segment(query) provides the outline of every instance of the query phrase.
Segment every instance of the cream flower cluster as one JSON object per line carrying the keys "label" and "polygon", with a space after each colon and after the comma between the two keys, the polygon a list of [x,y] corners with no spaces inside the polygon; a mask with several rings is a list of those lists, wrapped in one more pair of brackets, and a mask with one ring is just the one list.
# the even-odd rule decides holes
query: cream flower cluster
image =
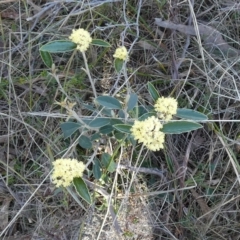
{"label": "cream flower cluster", "polygon": [[154,106],[156,112],[158,112],[158,117],[166,121],[167,121],[171,120],[173,115],[177,113],[177,107],[178,103],[177,103],[176,99],[170,97],[164,98],[166,97],[159,97]]}
{"label": "cream flower cluster", "polygon": [[131,129],[132,134],[135,140],[138,140],[139,143],[143,143],[149,150],[156,151],[164,148],[164,146],[163,146],[165,134],[159,130],[163,127],[159,120],[159,119],[154,116],[152,116],[143,121],[135,121],[134,124]]}
{"label": "cream flower cluster", "polygon": [[73,28],[72,33],[69,38],[71,41],[77,44],[77,49],[81,51],[81,52],[85,52],[89,47],[89,46],[92,41],[92,39],[89,32],[81,28],[77,30],[74,30]]}
{"label": "cream flower cluster", "polygon": [[63,186],[64,187],[70,186],[74,178],[81,177],[85,168],[85,167],[84,163],[80,162],[77,161],[79,160],[73,159],[58,159],[53,162],[53,172],[51,178],[52,176],[52,181],[56,186],[57,187]]}
{"label": "cream flower cluster", "polygon": [[121,60],[127,61],[128,59],[128,54],[127,50],[125,46],[121,46],[123,47],[120,47],[116,49],[114,54],[113,57]]}

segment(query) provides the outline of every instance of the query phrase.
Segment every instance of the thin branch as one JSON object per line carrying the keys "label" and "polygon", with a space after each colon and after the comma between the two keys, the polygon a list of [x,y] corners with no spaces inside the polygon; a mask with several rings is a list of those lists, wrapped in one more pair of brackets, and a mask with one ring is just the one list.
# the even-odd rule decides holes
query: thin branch
{"label": "thin branch", "polygon": [[123,165],[119,164],[118,167],[118,169],[127,169],[135,172],[139,172],[143,173],[148,174],[158,175],[159,176],[165,180],[166,180],[166,177],[164,175],[164,171],[158,170],[159,169],[154,169],[142,167],[136,167]]}
{"label": "thin branch", "polygon": [[89,80],[90,81],[93,92],[95,98],[97,98],[97,95],[94,83],[92,78],[90,74],[90,71],[88,66],[87,59],[85,53],[86,52],[82,52],[82,55],[84,60],[85,68],[87,69],[84,69],[88,76]]}

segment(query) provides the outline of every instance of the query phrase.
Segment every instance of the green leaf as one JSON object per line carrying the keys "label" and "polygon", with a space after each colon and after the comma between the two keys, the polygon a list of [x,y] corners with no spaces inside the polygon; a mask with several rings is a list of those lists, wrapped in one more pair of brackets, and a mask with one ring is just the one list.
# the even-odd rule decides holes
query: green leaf
{"label": "green leaf", "polygon": [[124,112],[121,108],[118,112],[118,117],[121,119],[125,119],[126,115],[125,110]]}
{"label": "green leaf", "polygon": [[140,117],[144,114],[148,113],[147,109],[143,106],[136,106],[136,108],[135,106],[133,110],[134,112],[136,117]]}
{"label": "green leaf", "polygon": [[116,164],[113,160],[111,156],[112,155],[110,155],[107,153],[103,153],[101,157],[101,162],[105,169],[111,173],[115,171],[116,169]]}
{"label": "green leaf", "polygon": [[203,121],[208,119],[208,117],[206,115],[194,110],[189,109],[185,108],[179,108],[178,107],[176,116],[180,118],[189,119],[187,120]]}
{"label": "green leaf", "polygon": [[100,96],[96,98],[96,101],[101,105],[109,109],[121,109],[122,107],[120,103],[116,98],[109,96]]}
{"label": "green leaf", "polygon": [[81,147],[85,149],[89,149],[92,148],[92,142],[91,141],[87,136],[83,135],[79,138],[78,142]]}
{"label": "green leaf", "polygon": [[116,58],[114,61],[114,65],[116,72],[120,73],[121,69],[122,69],[124,62],[123,60],[119,59]]}
{"label": "green leaf", "polygon": [[147,83],[148,87],[148,91],[154,101],[158,101],[157,100],[160,96],[158,92],[155,87],[154,87],[152,83],[149,82]]}
{"label": "green leaf", "polygon": [[99,129],[99,132],[102,134],[107,134],[111,133],[114,129],[112,125],[107,125],[102,127]]}
{"label": "green leaf", "polygon": [[110,122],[111,125],[119,124],[123,124],[123,121],[119,120],[121,119],[116,118],[112,118]]}
{"label": "green leaf", "polygon": [[40,48],[40,51],[45,51],[51,53],[62,53],[70,51],[74,51],[72,50],[76,49],[77,45],[71,41],[65,40],[58,40],[47,43]]}
{"label": "green leaf", "polygon": [[103,167],[107,169],[108,166],[111,160],[111,155],[107,153],[103,153],[101,156],[101,163]]}
{"label": "green leaf", "polygon": [[99,160],[97,159],[95,159],[93,165],[93,174],[95,179],[100,179],[102,174],[101,170],[101,166]]}
{"label": "green leaf", "polygon": [[125,138],[126,134],[127,133],[119,132],[114,132],[114,135],[116,139],[120,141]]}
{"label": "green leaf", "polygon": [[98,128],[106,125],[109,124],[110,120],[109,118],[97,118],[95,119],[89,123],[89,126],[94,128]]}
{"label": "green leaf", "polygon": [[73,122],[67,122],[60,124],[61,129],[64,135],[64,137],[65,139],[69,137],[82,126],[81,124]]}
{"label": "green leaf", "polygon": [[94,133],[91,137],[91,139],[90,137],[91,141],[93,141],[97,140],[101,138],[101,135],[97,132],[98,133]]}
{"label": "green leaf", "polygon": [[173,121],[175,122],[171,122],[164,124],[162,129],[160,130],[163,132],[167,134],[178,134],[192,131],[197,129],[202,128],[202,125],[198,123],[189,121]]}
{"label": "green leaf", "polygon": [[130,128],[131,130],[132,125],[124,124],[117,124],[113,126],[114,128],[121,132],[130,134],[131,133]]}
{"label": "green leaf", "polygon": [[129,135],[127,139],[128,139],[132,146],[135,147],[137,143],[137,140],[134,139],[133,135]]}
{"label": "green leaf", "polygon": [[90,104],[86,104],[82,102],[80,102],[81,106],[86,109],[93,112],[96,110],[94,106]]}
{"label": "green leaf", "polygon": [[85,118],[81,120],[87,125],[89,125],[92,120],[93,119],[89,119]]}
{"label": "green leaf", "polygon": [[101,111],[102,115],[104,115],[108,117],[112,117],[113,115],[113,110],[112,109],[102,108]]}
{"label": "green leaf", "polygon": [[45,65],[49,68],[51,68],[53,63],[52,57],[51,56],[49,52],[44,51],[40,51],[40,55]]}
{"label": "green leaf", "polygon": [[83,179],[79,177],[80,178],[74,178],[73,183],[77,193],[78,193],[80,197],[90,204],[92,203],[91,197],[87,186],[83,180]]}
{"label": "green leaf", "polygon": [[111,45],[107,42],[100,39],[93,39],[91,43],[93,45],[99,46],[102,47],[111,47]]}
{"label": "green leaf", "polygon": [[102,127],[99,129],[99,132],[102,134],[109,134],[115,130],[115,127],[114,129],[113,125],[118,124],[123,124],[123,120],[122,122],[121,120],[116,118],[112,118],[111,120],[110,118],[110,124]]}
{"label": "green leaf", "polygon": [[138,98],[137,94],[133,93],[131,93],[127,104],[127,111],[131,111],[136,105],[137,104]]}
{"label": "green leaf", "polygon": [[139,118],[138,120],[140,121],[143,121],[152,116],[156,116],[156,113],[152,112],[149,112],[144,114],[140,117]]}

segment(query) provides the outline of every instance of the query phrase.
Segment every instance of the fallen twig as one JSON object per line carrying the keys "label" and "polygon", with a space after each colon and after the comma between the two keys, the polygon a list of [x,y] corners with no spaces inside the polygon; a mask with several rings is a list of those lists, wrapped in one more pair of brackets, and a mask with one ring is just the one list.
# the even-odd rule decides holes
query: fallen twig
{"label": "fallen twig", "polygon": [[[223,38],[221,33],[214,28],[212,27],[201,24],[198,25],[198,30],[201,38],[204,42],[205,46],[219,49],[223,54],[228,56],[231,57],[236,57],[240,55],[240,51],[229,45]],[[181,24],[175,24],[172,22],[168,21],[164,21],[159,18],[155,18],[155,22],[158,26],[174,30],[176,30],[182,33],[189,35],[197,36],[197,34],[196,30],[194,26],[189,26]]]}
{"label": "fallen twig", "polygon": [[119,169],[127,169],[132,171],[141,172],[147,174],[151,174],[160,176],[162,179],[166,180],[166,176],[165,178],[163,171],[156,169],[147,168],[143,167],[136,167],[121,165],[119,163],[118,168]]}

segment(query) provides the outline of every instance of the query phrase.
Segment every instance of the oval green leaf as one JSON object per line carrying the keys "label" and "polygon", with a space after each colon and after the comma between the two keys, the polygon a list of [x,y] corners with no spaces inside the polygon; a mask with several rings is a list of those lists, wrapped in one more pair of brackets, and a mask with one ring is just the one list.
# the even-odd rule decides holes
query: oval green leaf
{"label": "oval green leaf", "polygon": [[93,119],[89,119],[85,118],[81,120],[87,125],[89,125],[92,120]]}
{"label": "oval green leaf", "polygon": [[134,139],[133,135],[129,135],[127,139],[132,145],[134,148],[136,146],[137,142],[138,141]]}
{"label": "oval green leaf", "polygon": [[40,51],[40,55],[45,65],[49,68],[51,68],[53,63],[52,57],[51,56],[49,52],[44,51]]}
{"label": "oval green leaf", "polygon": [[81,106],[86,109],[93,112],[94,111],[96,110],[94,106],[90,104],[86,104],[80,101]]}
{"label": "oval green leaf", "polygon": [[125,119],[126,115],[126,112],[125,111],[121,109],[121,110],[118,111],[118,117],[121,119]]}
{"label": "oval green leaf", "polygon": [[141,117],[142,115],[147,113],[148,112],[147,109],[143,106],[136,106],[135,108],[134,106],[133,112],[134,112],[136,117]]}
{"label": "oval green leaf", "polygon": [[96,98],[96,100],[98,103],[106,108],[111,109],[120,109],[122,108],[121,104],[116,98],[109,96],[100,96]]}
{"label": "oval green leaf", "polygon": [[76,49],[77,45],[71,41],[65,40],[58,40],[47,43],[40,48],[40,51],[46,51],[50,53],[62,53],[70,51],[74,51],[72,50]]}
{"label": "oval green leaf", "polygon": [[148,87],[148,91],[154,101],[158,101],[157,100],[160,96],[158,92],[155,87],[154,87],[152,83],[149,82],[147,83]]}
{"label": "oval green leaf", "polygon": [[113,160],[111,156],[112,155],[110,155],[107,153],[103,153],[101,157],[101,162],[105,169],[111,173],[115,171],[116,169],[116,164]]}
{"label": "oval green leaf", "polygon": [[79,138],[78,142],[81,147],[85,149],[89,149],[92,148],[92,142],[91,141],[87,136],[83,135]]}
{"label": "oval green leaf", "polygon": [[82,126],[81,124],[73,122],[67,122],[60,124],[61,129],[64,135],[64,137],[65,139],[69,137]]}
{"label": "oval green leaf", "polygon": [[137,94],[133,93],[131,93],[127,104],[127,111],[131,111],[137,104],[138,98]]}
{"label": "oval green leaf", "polygon": [[104,115],[108,117],[112,117],[113,115],[113,110],[105,108],[102,108],[101,111],[102,115]]}
{"label": "oval green leaf", "polygon": [[91,137],[90,140],[93,141],[97,140],[101,138],[101,135],[97,132],[98,133],[94,133]]}
{"label": "oval green leaf", "polygon": [[120,72],[122,69],[124,62],[123,60],[119,59],[116,58],[114,61],[114,65],[116,72],[120,73]]}
{"label": "oval green leaf", "polygon": [[110,122],[111,125],[119,124],[123,124],[123,121],[119,120],[121,119],[116,118],[112,118]]}
{"label": "oval green leaf", "polygon": [[195,122],[187,121],[173,121],[175,122],[171,122],[164,124],[162,129],[160,130],[163,132],[167,134],[179,134],[192,131],[203,127],[201,124]]}
{"label": "oval green leaf", "polygon": [[112,126],[114,127],[114,128],[121,132],[130,134],[131,133],[130,129],[132,128],[132,125],[124,124],[117,124]]}
{"label": "oval green leaf", "polygon": [[103,153],[101,156],[101,163],[104,168],[107,168],[109,164],[111,161],[111,155],[107,153]]}
{"label": "oval green leaf", "polygon": [[111,45],[107,42],[100,39],[93,39],[91,43],[93,45],[94,45],[102,47],[110,47]]}
{"label": "oval green leaf", "polygon": [[80,197],[90,204],[92,203],[91,197],[87,186],[83,180],[83,179],[79,177],[80,178],[74,178],[73,183],[77,193],[78,193]]}
{"label": "oval green leaf", "polygon": [[95,119],[88,124],[90,127],[97,128],[102,127],[109,124],[110,120],[109,118],[97,118]]}
{"label": "oval green leaf", "polygon": [[93,174],[95,179],[100,179],[102,174],[101,170],[101,166],[99,160],[97,159],[95,159],[93,165]]}
{"label": "oval green leaf", "polygon": [[104,134],[109,134],[110,133],[115,129],[111,126],[113,125],[108,125],[104,126],[99,129],[99,133]]}
{"label": "oval green leaf", "polygon": [[178,107],[176,116],[180,118],[189,119],[187,120],[203,121],[208,119],[208,117],[206,115],[194,110],[189,109],[185,108],[179,108]]}
{"label": "oval green leaf", "polygon": [[126,133],[116,131],[115,133],[114,131],[114,136],[117,140],[121,141],[122,140],[126,137]]}

